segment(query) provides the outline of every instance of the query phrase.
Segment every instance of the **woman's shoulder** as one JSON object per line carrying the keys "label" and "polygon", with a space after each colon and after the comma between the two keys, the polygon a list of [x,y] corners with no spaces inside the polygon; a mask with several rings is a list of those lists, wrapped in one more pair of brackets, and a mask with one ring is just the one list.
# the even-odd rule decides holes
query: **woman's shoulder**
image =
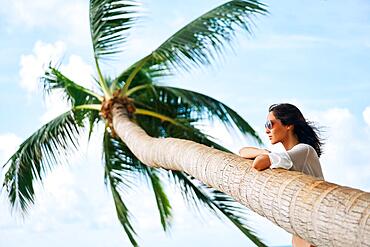
{"label": "woman's shoulder", "polygon": [[308,144],[304,143],[299,143],[297,144],[292,148],[308,149],[313,147]]}
{"label": "woman's shoulder", "polygon": [[296,145],[292,148],[292,150],[299,151],[307,152],[312,155],[317,156],[316,150],[310,145],[308,144],[302,143],[300,143]]}

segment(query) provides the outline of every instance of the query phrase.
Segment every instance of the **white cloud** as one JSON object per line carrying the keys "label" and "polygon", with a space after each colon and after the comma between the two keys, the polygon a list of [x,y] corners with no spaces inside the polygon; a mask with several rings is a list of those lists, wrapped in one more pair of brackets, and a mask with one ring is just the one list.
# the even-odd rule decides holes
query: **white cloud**
{"label": "white cloud", "polygon": [[19,137],[13,133],[3,133],[1,134],[0,135],[0,165],[1,163],[0,170],[0,181],[3,181],[4,176],[3,171],[3,166],[17,149],[19,145],[20,145],[22,141],[20,137]]}
{"label": "white cloud", "polygon": [[363,122],[358,119],[349,109],[337,108],[336,108],[314,113],[316,121],[322,126],[324,126],[323,132],[325,140],[324,151],[321,160],[323,170],[326,180],[343,185],[365,190],[370,190],[370,174],[364,171],[370,171],[370,153],[368,152],[370,140],[370,136],[366,134],[366,128],[362,124]]}
{"label": "white cloud", "polygon": [[52,209],[55,215],[54,220],[58,222],[67,221],[72,221],[81,218],[82,211],[80,212],[76,210],[81,208],[82,201],[87,196],[79,190],[76,176],[68,166],[59,165],[53,169],[54,170],[45,177],[42,187],[37,186],[35,191],[37,196],[37,208],[35,212],[39,215],[39,218],[43,218],[46,220],[39,225],[39,229],[34,230],[39,231],[48,229],[47,222],[48,215]]}
{"label": "white cloud", "polygon": [[365,122],[366,122],[369,127],[370,125],[370,106],[367,106],[363,112],[363,118]]}
{"label": "white cloud", "polygon": [[[79,177],[85,175],[94,169],[89,169],[82,171],[66,166],[57,166],[46,176],[42,187],[36,183],[35,189],[37,196],[37,208],[33,208],[30,215],[24,224],[27,231],[34,232],[42,232],[52,230],[63,224],[72,224],[76,223],[89,225],[95,218],[90,215],[100,215],[101,208],[97,198],[101,199],[103,190],[91,196],[90,185],[85,184],[86,178],[80,181]],[[52,60],[54,64],[61,61],[65,51],[65,43],[60,41],[51,44],[38,41],[35,45],[32,54],[22,56],[20,73],[21,79],[21,87],[25,89],[28,93],[39,93],[39,78],[43,75],[47,65]],[[66,64],[62,64],[58,67],[65,76],[88,88],[92,88],[92,68],[82,60],[82,58],[76,55],[70,55]],[[40,119],[43,124],[68,109],[68,106],[63,99],[61,92],[54,92],[45,97],[45,112]],[[78,164],[85,163],[87,160],[80,156],[76,156],[69,159],[70,164]],[[79,154],[84,154],[87,149],[87,142],[82,142]],[[94,161],[90,160],[89,164],[94,164],[96,168],[101,169],[95,164],[101,161],[96,156]],[[101,149],[100,142],[92,142]],[[8,225],[14,224],[9,220]],[[101,204],[107,201],[102,199]],[[100,152],[93,152],[97,154]],[[100,186],[103,187],[101,182]]]}
{"label": "white cloud", "polygon": [[[75,55],[71,55],[67,64],[60,67],[61,72],[70,79],[79,84],[87,88],[93,89],[92,74],[93,70],[92,70],[91,66],[87,65],[80,57]],[[63,94],[60,92],[53,92],[45,97],[45,111],[43,115],[42,115],[40,119],[43,124],[51,120],[66,111],[70,108],[69,106],[63,98]]]}
{"label": "white cloud", "polygon": [[59,29],[58,33],[66,33],[67,39],[77,42],[81,42],[81,40],[87,40],[89,37],[89,30],[88,1],[62,0],[48,0],[50,1],[38,0],[31,1],[23,0],[5,0],[3,7],[0,11],[2,15],[7,16],[7,20],[11,26],[23,27],[27,27],[31,29],[40,28],[48,28]]}
{"label": "white cloud", "polygon": [[[4,230],[9,226],[19,227],[22,223],[22,228],[24,232],[36,233],[56,230],[63,225],[70,225],[75,224],[88,227],[96,221],[102,221],[101,218],[103,212],[106,218],[108,205],[113,219],[115,215],[109,195],[104,188],[102,170],[100,163],[101,146],[99,141],[93,138],[90,144],[90,152],[87,160],[87,139],[85,134],[81,139],[81,146],[78,152],[69,158],[69,165],[63,165],[59,164],[54,167],[51,172],[47,172],[47,174],[43,180],[43,187],[38,183],[34,183],[36,197],[35,206],[31,207],[29,214],[23,222],[17,222],[17,214],[10,217],[8,208],[3,208],[0,204],[0,208],[4,215],[0,217],[6,220],[1,222],[0,228],[4,226]],[[7,135],[0,135],[0,142],[10,139]],[[104,227],[109,227],[109,217],[105,221]]]}
{"label": "white cloud", "polygon": [[87,88],[92,89],[93,87],[93,81],[92,76],[94,72],[91,66],[84,62],[82,58],[80,56],[74,55],[72,54],[69,58],[68,63],[65,65],[61,65],[60,69],[63,73],[65,75],[70,79],[75,82]]}
{"label": "white cloud", "polygon": [[7,156],[9,158],[10,155],[15,152],[17,148],[21,142],[21,138],[16,135],[12,133],[2,133],[4,134],[0,134],[0,155],[2,163],[4,163]]}
{"label": "white cloud", "polygon": [[[3,169],[3,166],[17,149],[21,142],[21,138],[16,135],[12,133],[4,133],[0,134],[0,165],[1,163],[0,170],[0,181],[3,183],[6,170],[7,169]],[[0,233],[2,228],[9,229],[16,229],[16,225],[14,221],[17,220],[11,218],[10,214],[3,213],[9,211],[9,209],[2,203],[0,203],[0,219],[1,217],[0,226]],[[2,192],[2,189],[3,190],[0,186],[0,201],[4,202],[5,194],[7,194]]]}
{"label": "white cloud", "polygon": [[35,45],[33,50],[33,54],[21,56],[20,66],[21,66],[19,74],[20,74],[20,86],[24,89],[29,93],[33,93],[37,92],[40,87],[40,78],[44,73],[48,65],[51,60],[54,64],[60,60],[62,56],[65,51],[65,45],[62,41],[58,41],[52,44],[45,43],[41,41],[37,41]]}
{"label": "white cloud", "polygon": [[63,96],[61,92],[54,92],[44,98],[44,105],[45,111],[41,117],[40,118],[40,123],[45,124],[58,116],[63,113],[70,109],[69,105],[67,104],[65,100],[63,100]]}
{"label": "white cloud", "polygon": [[[50,61],[54,65],[61,61],[66,49],[65,43],[58,41],[52,44],[41,42],[43,41],[37,41],[34,47],[32,54],[26,55],[22,55],[21,59],[20,78],[20,86],[30,94],[39,92],[41,88],[40,77],[43,76]],[[68,58],[68,62],[59,66],[61,72],[70,79],[83,86],[92,89],[94,84],[92,76],[93,70],[91,66],[84,62],[82,58],[79,56],[73,54]],[[45,105],[46,111],[41,117],[41,122],[45,123],[67,110],[68,106],[64,100],[62,94],[54,91],[52,94],[45,97]]]}

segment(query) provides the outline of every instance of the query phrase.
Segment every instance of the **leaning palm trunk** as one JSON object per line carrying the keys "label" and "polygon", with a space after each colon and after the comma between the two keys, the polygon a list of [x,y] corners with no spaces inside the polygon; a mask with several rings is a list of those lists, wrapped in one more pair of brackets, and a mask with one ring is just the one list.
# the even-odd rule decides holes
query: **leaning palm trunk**
{"label": "leaning palm trunk", "polygon": [[161,167],[166,169],[183,171],[196,178],[206,184],[231,196],[237,201],[291,233],[299,236],[317,246],[370,246],[370,193],[330,183],[296,172],[278,169],[259,172],[251,167],[251,162],[236,155],[217,150],[191,141],[172,138],[153,138],[147,135],[145,131],[128,118],[123,108],[116,104],[112,110],[114,130],[122,140],[126,144],[139,160],[151,167]]}

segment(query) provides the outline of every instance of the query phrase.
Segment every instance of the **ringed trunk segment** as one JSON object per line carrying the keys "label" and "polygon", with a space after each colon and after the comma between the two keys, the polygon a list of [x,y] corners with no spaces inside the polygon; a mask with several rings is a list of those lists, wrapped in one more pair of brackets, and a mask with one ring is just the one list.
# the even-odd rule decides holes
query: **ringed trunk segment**
{"label": "ringed trunk segment", "polygon": [[299,236],[317,246],[370,246],[370,193],[320,180],[300,173],[281,169],[267,170],[259,172],[251,167],[251,160],[247,160],[236,155],[217,150],[191,141],[173,138],[153,138],[147,135],[144,130],[130,120],[125,112],[125,108],[115,104],[112,111],[113,119],[113,126],[116,133],[135,155],[140,160],[148,166],[159,167],[166,169],[183,171],[195,177],[204,183],[229,195],[242,204],[291,233]]}

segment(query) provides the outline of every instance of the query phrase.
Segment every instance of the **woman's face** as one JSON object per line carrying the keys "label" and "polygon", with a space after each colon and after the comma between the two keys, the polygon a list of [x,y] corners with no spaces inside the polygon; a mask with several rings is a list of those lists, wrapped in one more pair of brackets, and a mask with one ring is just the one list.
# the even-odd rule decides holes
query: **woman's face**
{"label": "woman's face", "polygon": [[271,125],[265,128],[266,133],[268,136],[272,145],[273,144],[280,142],[284,143],[287,139],[288,137],[288,130],[290,129],[289,125],[283,125],[281,121],[274,116],[273,112],[269,112],[268,116],[267,117],[267,121],[271,121]]}

